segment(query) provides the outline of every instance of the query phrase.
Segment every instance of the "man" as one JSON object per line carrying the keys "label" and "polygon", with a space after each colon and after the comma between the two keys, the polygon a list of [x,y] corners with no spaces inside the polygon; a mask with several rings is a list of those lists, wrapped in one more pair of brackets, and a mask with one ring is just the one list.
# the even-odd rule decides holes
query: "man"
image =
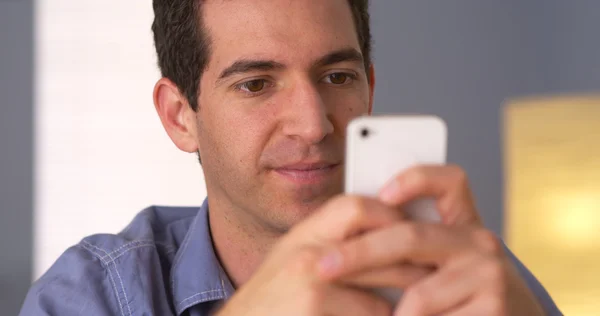
{"label": "man", "polygon": [[[153,29],[162,75],[154,90],[154,104],[166,131],[179,150],[199,154],[209,195],[201,209],[155,207],[142,211],[121,234],[92,236],[66,251],[30,291],[23,308],[22,315],[286,315],[390,315],[393,310],[399,315],[561,315],[551,299],[528,271],[483,227],[462,169],[449,166],[420,166],[393,177],[377,199],[342,196],[344,128],[351,118],[371,113],[375,78],[370,56],[369,20],[366,0],[238,0],[234,1],[154,0],[155,19]],[[436,198],[443,224],[421,224],[403,220],[401,208],[409,201],[424,196]],[[406,292],[397,307],[368,290],[377,287],[401,288]]]}

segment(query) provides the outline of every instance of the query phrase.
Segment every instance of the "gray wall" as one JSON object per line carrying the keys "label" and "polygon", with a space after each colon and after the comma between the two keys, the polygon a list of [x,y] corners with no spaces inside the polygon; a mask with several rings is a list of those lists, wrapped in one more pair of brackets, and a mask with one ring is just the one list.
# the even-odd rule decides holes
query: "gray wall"
{"label": "gray wall", "polygon": [[538,55],[545,57],[546,64],[548,71],[549,89],[553,91],[600,91],[600,1],[594,0],[572,0],[568,1],[556,0],[550,0],[548,4],[547,12],[544,16],[545,20],[543,24],[544,30],[540,28],[539,36],[543,38],[542,49]]}
{"label": "gray wall", "polygon": [[[407,0],[373,0],[372,10],[378,83],[376,89],[376,112],[415,112],[437,114],[447,120],[449,128],[449,161],[463,165],[468,172],[486,222],[496,232],[502,232],[502,177],[500,108],[506,97],[533,93],[600,90],[600,40],[596,34],[600,27],[600,0],[486,1],[469,0],[439,1]],[[30,281],[32,243],[33,85],[33,6],[30,0],[0,0],[0,251],[3,255],[0,264],[0,311],[8,316],[16,314]]]}
{"label": "gray wall", "polygon": [[0,0],[0,254],[0,315],[16,315],[29,285],[32,268],[32,243],[33,167],[33,13],[32,1]]}
{"label": "gray wall", "polygon": [[374,0],[372,8],[375,45],[375,61],[377,77],[375,111],[379,113],[390,112],[428,113],[439,115],[447,121],[449,129],[449,161],[463,166],[469,174],[479,207],[488,226],[498,233],[502,233],[503,185],[501,142],[501,107],[506,98],[537,93],[600,90],[600,38],[596,35],[600,27],[600,1],[575,0],[571,1],[477,1],[473,0],[437,1],[388,1]]}

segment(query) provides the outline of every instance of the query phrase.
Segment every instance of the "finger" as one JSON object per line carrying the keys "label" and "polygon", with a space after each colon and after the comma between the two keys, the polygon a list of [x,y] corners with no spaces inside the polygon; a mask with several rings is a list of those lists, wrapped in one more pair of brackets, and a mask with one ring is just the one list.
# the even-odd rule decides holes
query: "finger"
{"label": "finger", "polygon": [[436,206],[444,223],[454,224],[481,223],[468,182],[467,176],[463,169],[455,166],[445,166],[423,165],[408,169],[390,180],[379,193],[379,198],[384,202],[390,205],[397,206],[402,205],[419,198],[434,198],[436,201]]}
{"label": "finger", "polygon": [[290,234],[290,238],[298,239],[304,242],[311,239],[318,241],[341,241],[351,236],[373,229],[391,225],[404,217],[400,210],[389,206],[376,199],[356,196],[341,196],[330,201],[315,214],[296,226]]}
{"label": "finger", "polygon": [[417,283],[406,290],[402,299],[397,309],[396,315],[410,316],[423,315],[438,315],[449,311],[463,304],[478,293],[483,282],[485,282],[485,276],[482,275],[479,263],[481,262],[474,257],[453,262]]}
{"label": "finger", "polygon": [[374,270],[370,270],[366,272],[358,273],[340,279],[341,283],[348,285],[365,288],[396,288],[400,289],[405,288],[421,280],[428,275],[432,273],[435,269],[407,264],[398,264],[395,265]]}
{"label": "finger", "polygon": [[352,315],[361,316],[367,316],[376,315],[387,316],[392,314],[392,306],[384,299],[375,294],[362,290],[354,288],[341,286],[334,286],[327,292],[327,296],[324,298],[323,315],[340,316]]}
{"label": "finger", "polygon": [[319,262],[319,274],[326,279],[335,279],[363,271],[384,267],[404,262],[408,262],[420,265],[437,266],[444,264],[448,259],[469,249],[473,248],[472,241],[464,230],[440,224],[412,222],[404,221],[385,228],[375,230],[345,241],[327,253]]}
{"label": "finger", "polygon": [[[492,315],[508,315],[506,307],[503,303],[500,297],[487,294],[483,295],[479,295],[469,299],[467,301],[448,312],[444,313],[444,316],[469,316]],[[405,314],[398,313],[396,315],[403,315]]]}

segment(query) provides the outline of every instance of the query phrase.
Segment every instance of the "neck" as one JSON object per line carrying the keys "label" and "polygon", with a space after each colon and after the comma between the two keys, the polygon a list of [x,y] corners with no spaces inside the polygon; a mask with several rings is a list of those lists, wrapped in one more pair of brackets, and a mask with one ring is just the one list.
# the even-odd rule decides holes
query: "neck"
{"label": "neck", "polygon": [[260,225],[257,220],[246,212],[239,210],[228,202],[230,200],[209,194],[208,196],[209,214],[209,222],[213,243],[217,257],[231,281],[233,286],[237,288],[249,280],[252,275],[261,264],[263,260],[276,242],[281,237],[280,233],[272,233]]}

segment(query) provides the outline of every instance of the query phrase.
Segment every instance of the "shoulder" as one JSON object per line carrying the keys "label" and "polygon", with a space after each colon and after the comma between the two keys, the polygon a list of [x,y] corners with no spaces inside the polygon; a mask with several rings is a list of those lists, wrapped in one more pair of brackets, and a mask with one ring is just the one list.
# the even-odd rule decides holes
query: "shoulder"
{"label": "shoulder", "polygon": [[534,275],[515,255],[503,242],[503,246],[508,256],[527,285],[536,297],[543,308],[549,316],[561,316],[563,315],[556,304],[550,295],[543,286]]}
{"label": "shoulder", "polygon": [[67,249],[44,275],[32,285],[25,299],[20,315],[76,315],[82,312],[89,315],[106,315],[117,314],[119,304],[116,295],[108,295],[115,292],[116,284],[114,278],[108,278],[106,266],[98,256],[78,244]]}
{"label": "shoulder", "polygon": [[200,207],[177,207],[151,206],[139,212],[124,230],[117,234],[98,234],[86,237],[77,245],[88,251],[106,263],[110,263],[133,250],[147,248],[152,248],[157,250],[161,254],[167,254],[176,252],[184,238],[191,224],[199,211]]}
{"label": "shoulder", "polygon": [[199,208],[178,208],[152,206],[141,211],[123,231],[117,234],[97,234],[84,238],[77,244],[66,250],[43,276],[33,284],[25,300],[21,313],[23,315],[131,315],[133,310],[144,310],[146,304],[151,311],[154,306],[164,306],[164,312],[168,314],[169,304],[167,300],[166,285],[172,260]]}
{"label": "shoulder", "polygon": [[[172,258],[177,251],[198,212],[198,207],[183,208],[179,207],[164,207],[154,206],[145,209],[136,215],[130,224],[121,232],[117,234],[98,234],[86,237],[76,245],[75,249],[85,252],[94,259],[94,264],[101,264],[110,273],[111,268],[118,275],[117,267],[124,269],[141,269],[145,264],[150,263],[154,260],[160,260],[160,264],[167,268]],[[91,263],[89,260],[81,263]]]}

